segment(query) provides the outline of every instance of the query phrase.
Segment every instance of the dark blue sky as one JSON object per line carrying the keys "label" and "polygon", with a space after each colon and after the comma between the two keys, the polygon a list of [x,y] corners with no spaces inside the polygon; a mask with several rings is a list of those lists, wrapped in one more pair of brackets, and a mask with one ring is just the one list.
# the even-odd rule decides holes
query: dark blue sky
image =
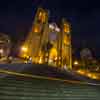
{"label": "dark blue sky", "polygon": [[32,21],[32,1],[28,2],[27,1],[29,0],[24,1],[26,0],[3,0],[1,1],[0,2],[0,32],[2,32],[6,33],[10,35],[15,39],[19,38],[20,37],[24,36],[25,32],[26,34],[27,32],[28,31]]}
{"label": "dark blue sky", "polygon": [[3,32],[7,34],[11,35],[12,38],[18,40],[18,39],[22,39],[28,32],[30,28],[32,23],[32,19],[35,13],[38,6],[42,6],[42,7],[50,10],[50,19],[53,21],[57,21],[63,17],[64,17],[70,21],[72,25],[72,35],[73,45],[76,46],[80,46],[83,41],[86,40],[88,45],[92,47],[96,47],[96,48],[100,49],[99,45],[100,43],[99,36],[100,38],[100,10],[99,5],[100,3],[95,0],[0,0],[0,32]]}

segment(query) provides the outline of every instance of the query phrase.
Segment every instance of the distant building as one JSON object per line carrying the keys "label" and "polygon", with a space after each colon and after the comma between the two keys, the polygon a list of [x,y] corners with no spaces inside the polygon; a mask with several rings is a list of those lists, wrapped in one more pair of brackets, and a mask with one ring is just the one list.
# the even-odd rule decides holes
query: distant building
{"label": "distant building", "polygon": [[9,56],[10,52],[11,44],[10,38],[6,35],[2,33],[0,33],[0,58]]}
{"label": "distant building", "polygon": [[91,53],[90,49],[86,48],[84,48],[80,53],[82,59],[92,59],[93,58],[92,55],[92,51]]}

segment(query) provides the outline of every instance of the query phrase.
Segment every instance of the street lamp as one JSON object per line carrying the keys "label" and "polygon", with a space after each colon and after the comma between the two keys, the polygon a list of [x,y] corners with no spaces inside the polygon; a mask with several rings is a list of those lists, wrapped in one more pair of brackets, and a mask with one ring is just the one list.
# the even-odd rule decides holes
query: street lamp
{"label": "street lamp", "polygon": [[79,65],[78,61],[74,61],[74,65]]}
{"label": "street lamp", "polygon": [[28,52],[28,48],[24,46],[21,48],[21,51],[25,53]]}

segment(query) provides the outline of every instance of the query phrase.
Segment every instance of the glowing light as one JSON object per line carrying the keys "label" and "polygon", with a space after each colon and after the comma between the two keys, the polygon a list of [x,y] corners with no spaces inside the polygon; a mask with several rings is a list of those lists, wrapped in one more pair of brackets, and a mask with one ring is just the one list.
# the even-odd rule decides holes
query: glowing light
{"label": "glowing light", "polygon": [[54,61],[51,59],[49,59],[49,63],[52,63]]}
{"label": "glowing light", "polygon": [[21,57],[29,59],[28,58],[30,57],[26,54],[24,52],[21,56]]}
{"label": "glowing light", "polygon": [[60,28],[55,24],[57,23],[52,23],[48,25],[50,26],[48,27],[52,30],[55,30],[56,32],[60,32]]}
{"label": "glowing light", "polygon": [[87,74],[88,77],[92,78],[92,74],[90,73]]}
{"label": "glowing light", "polygon": [[42,22],[45,23],[46,21],[46,13],[44,11],[42,18]]}
{"label": "glowing light", "polygon": [[55,31],[60,32],[60,28],[56,27],[55,30]]}
{"label": "glowing light", "polygon": [[57,57],[57,52],[56,48],[52,48],[50,51],[50,58],[51,58],[55,59],[53,58]]}
{"label": "glowing light", "polygon": [[42,17],[42,11],[40,11],[39,14],[38,18],[39,18],[40,21]]}
{"label": "glowing light", "polygon": [[64,23],[63,27],[63,31],[66,33],[70,33],[70,28],[69,24],[65,23]]}
{"label": "glowing light", "polygon": [[81,74],[85,74],[85,71],[81,70],[76,71]]}
{"label": "glowing light", "polygon": [[74,65],[78,65],[80,63],[78,61],[74,61]]}
{"label": "glowing light", "polygon": [[64,40],[64,44],[69,45],[70,45],[70,38],[65,35],[64,38],[63,42]]}
{"label": "glowing light", "polygon": [[57,60],[57,57],[55,57],[55,60]]}
{"label": "glowing light", "polygon": [[97,79],[97,76],[95,75],[92,76],[93,79]]}
{"label": "glowing light", "polygon": [[39,64],[43,63],[42,62],[42,58],[39,59]]}
{"label": "glowing light", "polygon": [[40,32],[40,26],[39,25],[35,25],[33,28],[33,32],[37,33]]}
{"label": "glowing light", "polygon": [[0,49],[0,53],[2,54],[3,53],[3,49]]}
{"label": "glowing light", "polygon": [[38,17],[39,21],[43,22],[42,23],[46,22],[46,13],[43,9],[43,11],[40,11]]}
{"label": "glowing light", "polygon": [[54,30],[54,25],[50,24],[49,23],[49,28],[53,30]]}
{"label": "glowing light", "polygon": [[23,46],[21,49],[21,51],[26,52],[28,51],[28,48]]}

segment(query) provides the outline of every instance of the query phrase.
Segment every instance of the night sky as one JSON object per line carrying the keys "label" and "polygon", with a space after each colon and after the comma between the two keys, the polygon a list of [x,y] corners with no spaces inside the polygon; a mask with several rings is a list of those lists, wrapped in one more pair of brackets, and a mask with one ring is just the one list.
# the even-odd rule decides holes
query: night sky
{"label": "night sky", "polygon": [[73,47],[82,47],[82,44],[86,43],[88,47],[94,48],[99,55],[100,55],[99,51],[100,49],[99,45],[100,43],[99,36],[100,38],[100,15],[99,0],[98,1],[98,2],[95,0],[0,0],[0,32],[2,32],[11,36],[12,40],[20,40],[24,38],[27,34],[31,27],[32,21],[37,8],[40,6],[42,7],[50,10],[50,20],[53,21],[57,22],[63,17],[65,17],[70,22],[72,26],[72,30],[71,35],[72,33],[72,39]]}

